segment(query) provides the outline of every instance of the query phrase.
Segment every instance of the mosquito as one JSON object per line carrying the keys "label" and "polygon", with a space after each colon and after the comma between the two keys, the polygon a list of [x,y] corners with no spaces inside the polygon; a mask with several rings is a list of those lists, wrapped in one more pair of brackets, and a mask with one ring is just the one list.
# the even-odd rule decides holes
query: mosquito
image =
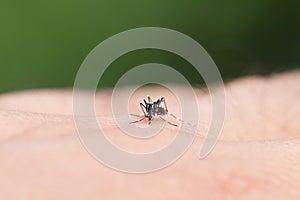
{"label": "mosquito", "polygon": [[[144,116],[143,116],[132,114],[131,115],[135,116],[142,117],[142,118],[136,121],[129,122],[131,123],[129,124],[136,123],[137,123],[147,118],[149,120],[148,123],[151,124],[152,120],[157,117],[158,117],[169,124],[174,126],[178,127],[178,125],[170,122],[163,118],[163,116],[165,116],[169,114],[165,98],[166,97],[162,97],[160,98],[156,101],[152,101],[151,97],[149,96],[147,96],[148,103],[144,97],[143,102],[145,103],[140,102],[140,106],[144,114]],[[176,119],[178,118],[172,114],[170,114],[170,115]]]}

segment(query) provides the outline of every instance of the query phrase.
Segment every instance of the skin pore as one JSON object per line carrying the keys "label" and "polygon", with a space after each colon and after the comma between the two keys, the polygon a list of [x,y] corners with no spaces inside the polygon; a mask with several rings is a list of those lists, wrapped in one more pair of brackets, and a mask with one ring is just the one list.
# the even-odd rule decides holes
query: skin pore
{"label": "skin pore", "polygon": [[[196,138],[190,149],[176,162],[170,166],[154,173],[135,175],[118,172],[106,167],[94,159],[85,149],[78,138],[72,116],[72,89],[46,90],[34,90],[0,95],[0,178],[0,199],[7,199],[185,199],[233,199],[237,198],[248,199],[297,199],[300,195],[300,92],[300,71],[291,71],[266,77],[252,76],[241,78],[230,82],[225,85],[227,101],[226,106],[226,116],[222,136],[213,151],[203,160],[198,160],[198,154],[210,121],[211,114],[209,94],[205,90],[196,89],[198,104],[202,111],[202,117]],[[168,125],[163,129],[163,134],[148,140],[135,141],[121,134],[116,126],[105,119],[102,127],[110,132],[107,137],[117,145],[133,151],[149,151],[156,149],[165,144],[174,136],[175,127]],[[96,95],[96,114],[101,115],[110,115],[111,111],[109,106],[111,91],[100,91]],[[148,93],[155,98],[159,98],[164,91],[156,88],[144,88],[131,97],[130,108],[134,113],[140,113],[138,93],[145,97]],[[176,99],[167,93],[168,108],[178,114]]]}

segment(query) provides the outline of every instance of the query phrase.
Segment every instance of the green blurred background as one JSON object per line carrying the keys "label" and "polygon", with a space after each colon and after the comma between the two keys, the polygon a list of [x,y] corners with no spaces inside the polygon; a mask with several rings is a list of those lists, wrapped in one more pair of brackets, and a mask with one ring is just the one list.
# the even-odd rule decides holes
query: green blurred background
{"label": "green blurred background", "polygon": [[[1,30],[0,35],[0,93],[31,88],[72,87],[76,73],[82,62],[89,52],[99,43],[109,37],[122,31],[138,27],[153,26],[173,29],[188,35],[198,41],[208,52],[214,60],[225,80],[249,74],[266,74],[299,67],[300,61],[300,1],[253,0],[249,1],[181,1],[177,0],[169,1],[137,1],[102,1],[57,0],[51,1],[41,0],[37,1],[31,0],[26,1],[18,0],[1,0],[0,13]],[[111,87],[125,71],[136,65],[149,62],[159,62],[173,66],[178,69],[184,69],[183,73],[194,83],[198,83],[199,77],[191,75],[192,69],[185,61],[171,54],[157,50],[141,50],[124,55],[114,62],[106,72],[101,81],[103,87]]]}

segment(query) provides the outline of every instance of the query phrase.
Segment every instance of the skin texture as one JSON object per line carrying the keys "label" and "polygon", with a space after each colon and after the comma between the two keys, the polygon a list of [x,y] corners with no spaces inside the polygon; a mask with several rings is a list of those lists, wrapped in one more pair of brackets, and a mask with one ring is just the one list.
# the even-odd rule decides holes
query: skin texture
{"label": "skin texture", "polygon": [[[209,94],[205,90],[200,88],[196,89],[198,105],[202,110],[202,117],[196,139],[190,149],[175,163],[169,167],[154,173],[135,175],[118,172],[104,166],[94,159],[85,149],[78,138],[72,116],[72,93],[71,89],[49,90],[36,90],[0,95],[0,178],[0,199],[7,199],[299,199],[300,191],[300,71],[292,71],[265,77],[251,76],[235,80],[226,84],[226,116],[222,136],[211,154],[203,160],[198,160],[198,154],[208,126],[211,115]],[[148,140],[136,141],[123,135],[109,118],[100,122],[105,130],[109,130],[108,138],[117,145],[131,151],[147,151],[156,149],[165,144],[173,137],[176,127],[166,124],[162,135]],[[130,110],[134,113],[141,113],[138,103],[142,100],[138,96],[150,94],[156,98],[165,95],[170,110],[179,115],[176,99],[162,88],[147,88],[139,89],[132,97],[129,103]],[[105,90],[96,94],[96,115],[110,115],[111,111],[109,106],[111,91]],[[141,122],[142,126],[148,122]]]}

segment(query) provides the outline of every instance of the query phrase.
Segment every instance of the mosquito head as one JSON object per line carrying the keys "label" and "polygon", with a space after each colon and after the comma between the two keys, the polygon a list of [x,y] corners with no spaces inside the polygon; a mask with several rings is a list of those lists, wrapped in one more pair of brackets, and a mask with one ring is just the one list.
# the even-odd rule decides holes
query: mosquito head
{"label": "mosquito head", "polygon": [[148,114],[147,117],[150,121],[151,120],[153,119],[153,116],[150,114]]}

